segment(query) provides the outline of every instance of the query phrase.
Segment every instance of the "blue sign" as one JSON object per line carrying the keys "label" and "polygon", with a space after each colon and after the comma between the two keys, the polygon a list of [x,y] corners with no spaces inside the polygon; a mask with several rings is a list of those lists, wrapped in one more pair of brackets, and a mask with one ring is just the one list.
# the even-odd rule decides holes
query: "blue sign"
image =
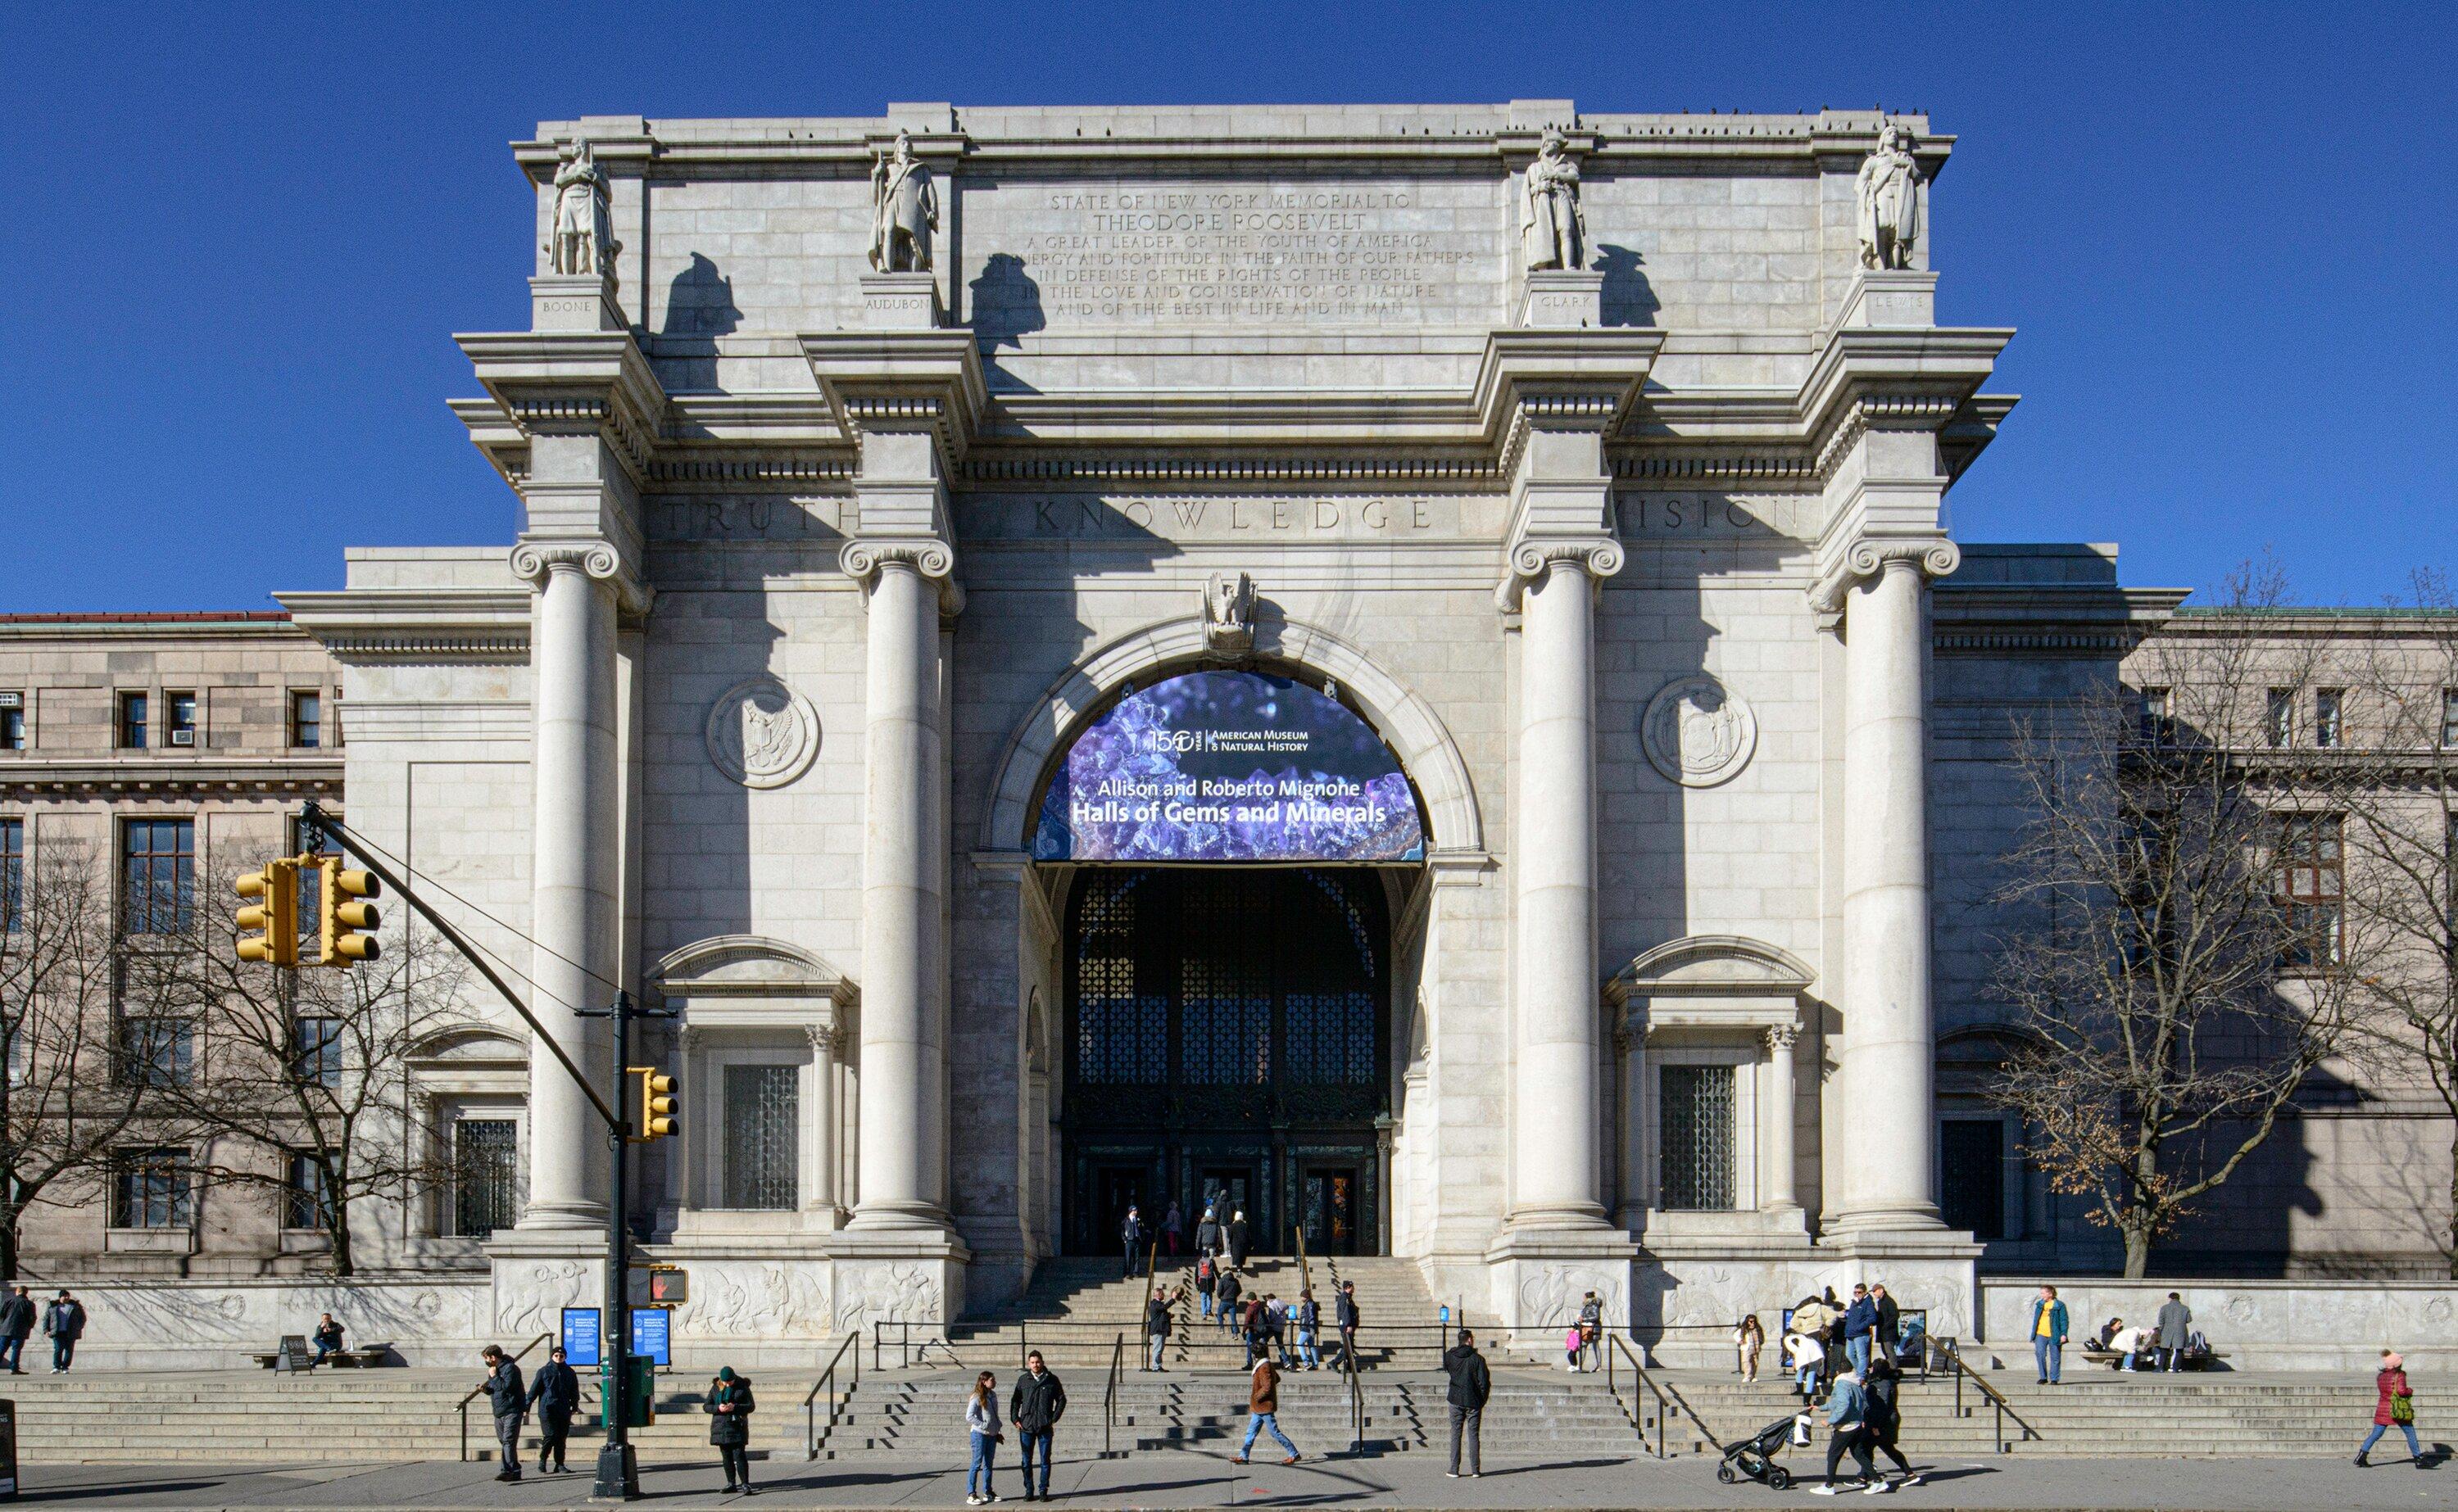
{"label": "blue sign", "polygon": [[566,1362],[573,1367],[597,1365],[600,1361],[601,1322],[599,1309],[565,1307],[561,1310],[560,1341],[566,1355]]}
{"label": "blue sign", "polygon": [[671,1331],[672,1310],[665,1308],[635,1308],[631,1311],[631,1353],[635,1357],[645,1358],[659,1366],[671,1366]]}
{"label": "blue sign", "polygon": [[1364,720],[1334,696],[1295,679],[1249,672],[1205,671],[1172,677],[1120,698],[1077,735],[1046,791],[1031,850],[1037,860],[1116,861],[1403,861],[1423,860],[1426,834],[1416,798],[1396,756]]}

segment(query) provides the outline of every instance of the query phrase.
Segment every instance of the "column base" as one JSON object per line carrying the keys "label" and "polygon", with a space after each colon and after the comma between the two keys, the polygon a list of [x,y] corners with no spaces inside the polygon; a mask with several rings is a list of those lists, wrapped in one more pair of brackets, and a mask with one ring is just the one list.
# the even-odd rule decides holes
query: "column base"
{"label": "column base", "polygon": [[1861,1227],[1830,1232],[1821,1239],[1820,1250],[1835,1257],[1828,1268],[1840,1296],[1848,1296],[1852,1282],[1884,1283],[1900,1308],[1927,1310],[1927,1330],[1934,1336],[1970,1340],[1978,1315],[1976,1261],[1986,1248],[1968,1232],[1931,1227],[1893,1230]]}
{"label": "column base", "polygon": [[1551,1353],[1557,1359],[1564,1336],[1580,1313],[1586,1292],[1595,1292],[1609,1332],[1628,1330],[1639,1247],[1625,1233],[1598,1218],[1589,1223],[1541,1227],[1527,1221],[1507,1228],[1486,1252],[1490,1313],[1501,1319],[1504,1346],[1516,1352]]}

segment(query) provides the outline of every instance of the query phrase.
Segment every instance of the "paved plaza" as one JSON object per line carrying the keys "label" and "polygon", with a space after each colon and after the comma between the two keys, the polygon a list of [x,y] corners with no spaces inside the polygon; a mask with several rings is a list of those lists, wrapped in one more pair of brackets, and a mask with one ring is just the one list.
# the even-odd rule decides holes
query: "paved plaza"
{"label": "paved plaza", "polygon": [[[1052,1488],[1066,1502],[1095,1507],[1317,1506],[1468,1508],[1716,1508],[1822,1504],[1803,1485],[1781,1494],[1754,1485],[1719,1486],[1710,1457],[1661,1461],[1561,1455],[1509,1462],[1494,1458],[1478,1481],[1446,1480],[1439,1455],[1421,1454],[1240,1467],[1209,1453],[1168,1453],[1119,1460],[1062,1459]],[[2448,1505],[2458,1480],[2445,1445],[2434,1468],[2419,1472],[2402,1458],[2360,1471],[2343,1460],[2099,1460],[2063,1455],[1933,1461],[1914,1456],[1930,1483],[1897,1493],[1889,1506],[1930,1508],[2116,1509],[2350,1512]],[[485,1464],[195,1466],[24,1466],[22,1501],[90,1505],[198,1508],[539,1508],[589,1505],[587,1473],[498,1485]],[[950,1507],[964,1505],[964,1466],[881,1457],[874,1462],[766,1463],[757,1504],[779,1507]],[[733,1504],[714,1462],[643,1467],[643,1502],[678,1506]],[[1011,1502],[1019,1488],[1011,1457],[1000,1468],[999,1491]]]}

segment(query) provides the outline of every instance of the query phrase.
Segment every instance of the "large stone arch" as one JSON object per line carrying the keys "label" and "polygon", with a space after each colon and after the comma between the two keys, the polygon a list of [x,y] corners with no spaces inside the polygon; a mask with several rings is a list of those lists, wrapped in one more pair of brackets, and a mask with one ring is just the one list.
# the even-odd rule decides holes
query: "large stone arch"
{"label": "large stone arch", "polygon": [[[1256,626],[1256,655],[1264,662],[1301,668],[1338,681],[1395,753],[1425,803],[1432,854],[1471,855],[1485,851],[1480,814],[1464,760],[1444,724],[1426,701],[1352,644],[1320,628],[1292,621]],[[1028,847],[1041,787],[1053,757],[1087,715],[1125,683],[1162,672],[1199,665],[1209,652],[1201,615],[1188,615],[1146,627],[1095,650],[1048,691],[1010,736],[1001,759],[981,831],[981,850],[1010,853]]]}

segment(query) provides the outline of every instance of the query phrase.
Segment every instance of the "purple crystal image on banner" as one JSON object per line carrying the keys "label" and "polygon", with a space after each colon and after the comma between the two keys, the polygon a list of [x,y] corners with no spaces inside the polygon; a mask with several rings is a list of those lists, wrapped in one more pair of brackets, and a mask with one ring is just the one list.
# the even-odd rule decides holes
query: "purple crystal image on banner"
{"label": "purple crystal image on banner", "polygon": [[1360,715],[1322,691],[1292,679],[1251,672],[1187,673],[1126,695],[1079,733],[1046,793],[1031,852],[1038,860],[1115,861],[1400,861],[1423,860],[1424,829],[1416,799],[1395,756]]}

